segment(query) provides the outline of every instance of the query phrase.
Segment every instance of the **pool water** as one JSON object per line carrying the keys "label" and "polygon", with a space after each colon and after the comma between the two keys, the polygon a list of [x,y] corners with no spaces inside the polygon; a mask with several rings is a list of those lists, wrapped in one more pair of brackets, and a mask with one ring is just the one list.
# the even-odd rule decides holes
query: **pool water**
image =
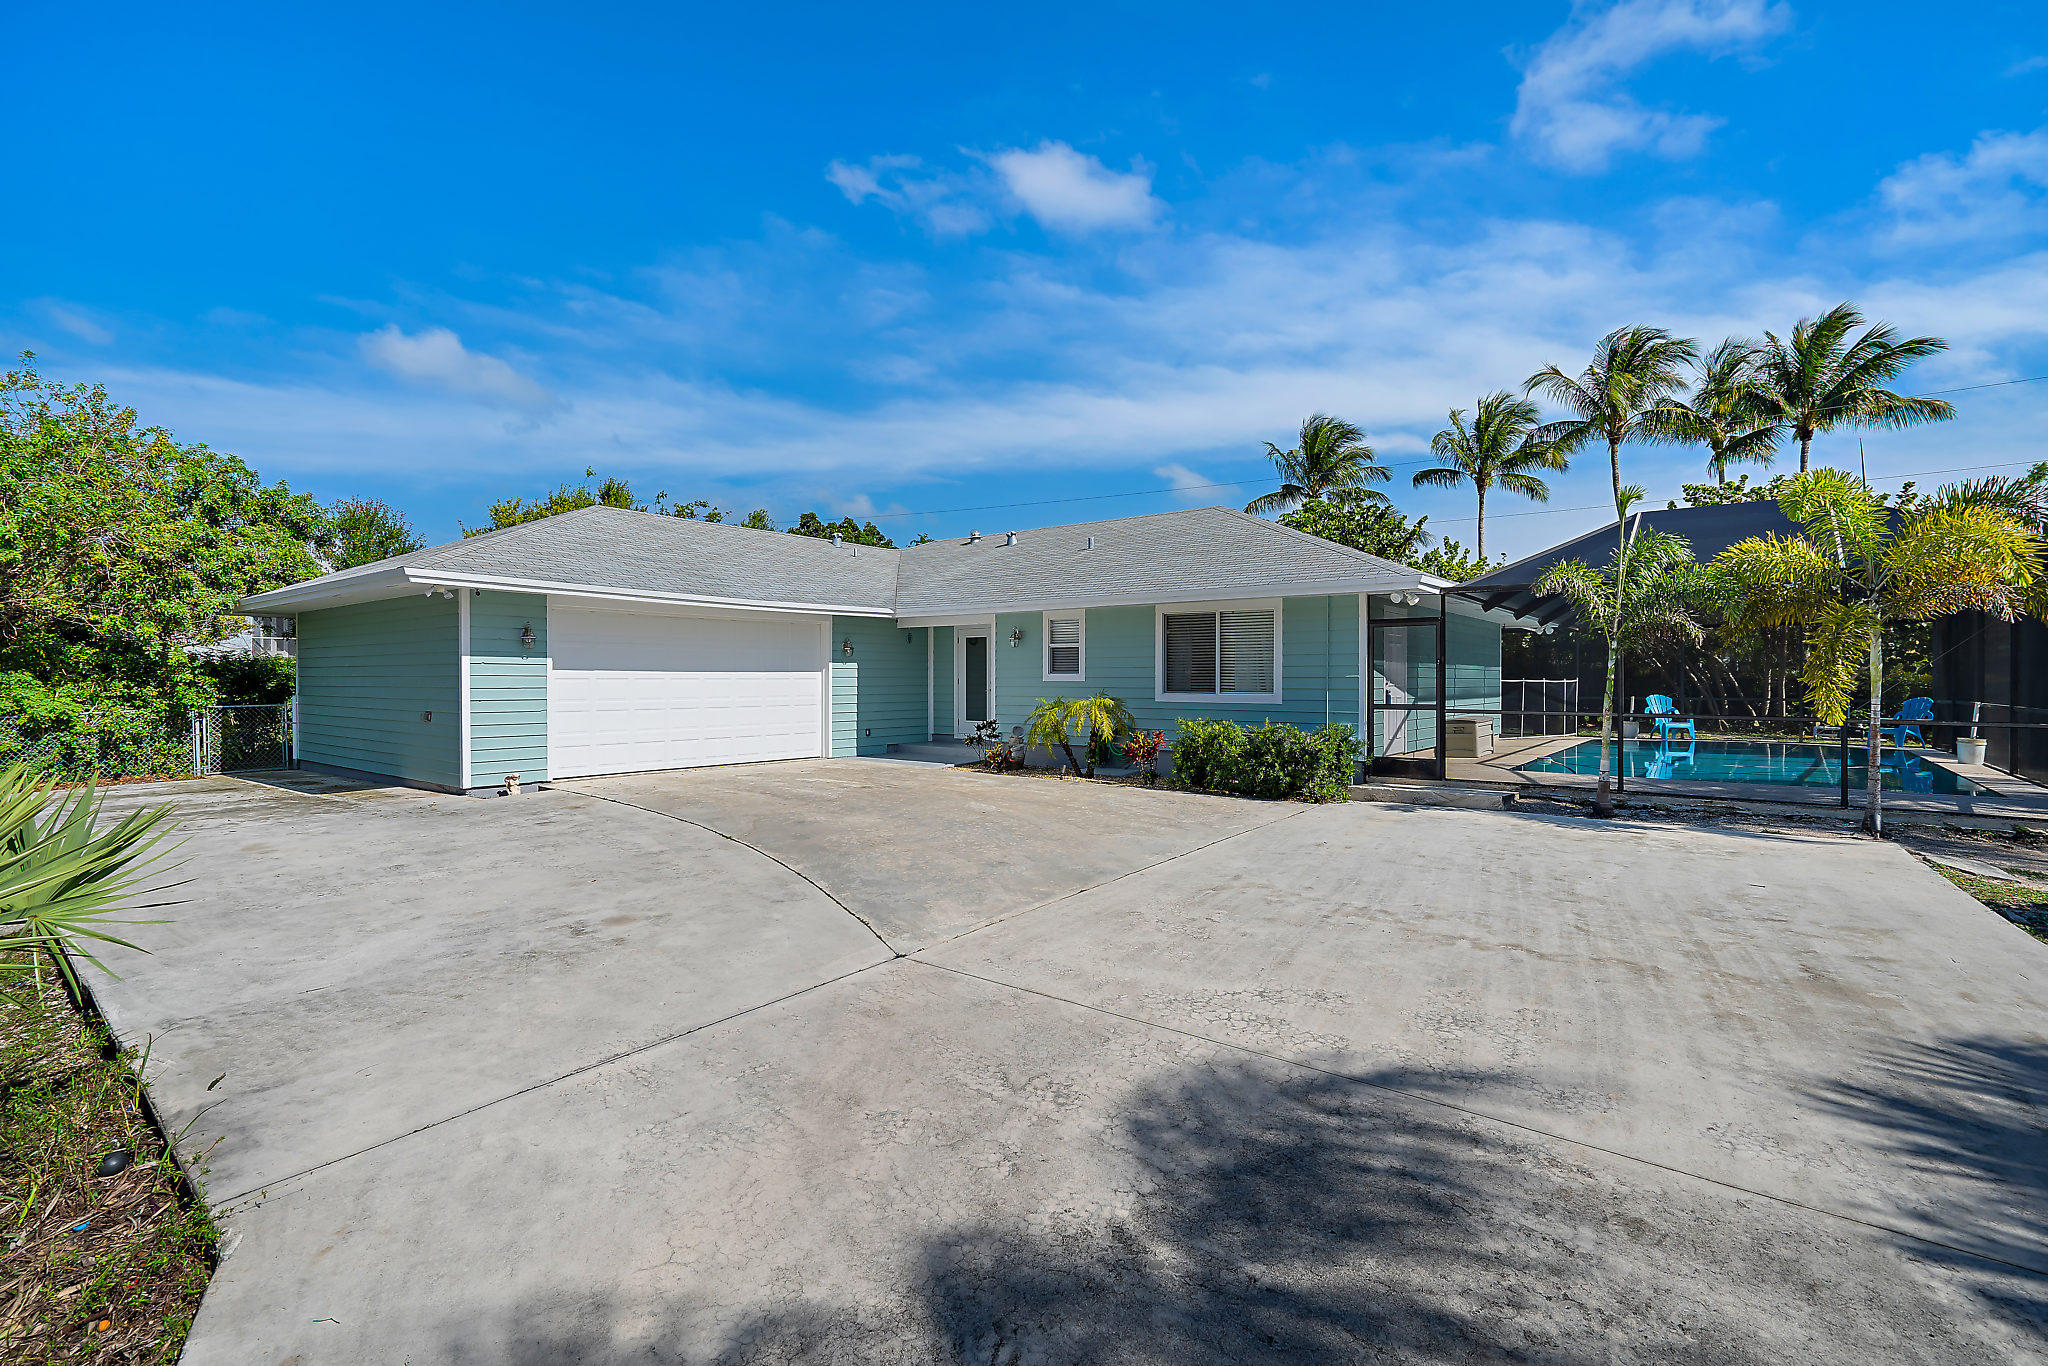
{"label": "pool water", "polygon": [[[1623,770],[1627,777],[1702,782],[1726,782],[1834,788],[1839,785],[1839,750],[1833,745],[1810,743],[1704,741],[1693,743],[1639,739],[1620,742]],[[1881,762],[1881,783],[1884,790],[1947,795],[1976,795],[1988,790],[1916,755],[1890,751]],[[1516,771],[1597,775],[1599,762],[1599,741],[1591,739],[1517,767]],[[1858,790],[1866,785],[1867,764],[1854,761],[1864,754],[1860,746],[1850,752],[1849,785]]]}

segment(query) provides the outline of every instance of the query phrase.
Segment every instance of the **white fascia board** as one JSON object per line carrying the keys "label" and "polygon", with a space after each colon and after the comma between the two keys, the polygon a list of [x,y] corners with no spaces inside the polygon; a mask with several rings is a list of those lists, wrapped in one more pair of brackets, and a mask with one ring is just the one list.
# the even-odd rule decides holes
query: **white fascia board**
{"label": "white fascia board", "polygon": [[1236,590],[1199,589],[1180,592],[1158,592],[1052,600],[1036,600],[962,612],[900,615],[895,620],[903,628],[975,624],[988,621],[992,614],[1024,614],[1052,611],[1119,606],[1271,600],[1276,598],[1330,596],[1409,590],[1434,594],[1448,582],[1416,571],[1405,575],[1284,585],[1267,585]]}
{"label": "white fascia board", "polygon": [[321,585],[317,580],[244,598],[236,604],[237,611],[266,614],[294,610],[306,610],[398,597],[442,587],[545,594],[556,597],[608,602],[696,606],[744,612],[824,614],[887,619],[894,615],[890,609],[869,606],[734,599],[706,595],[644,591],[401,567],[340,584]]}

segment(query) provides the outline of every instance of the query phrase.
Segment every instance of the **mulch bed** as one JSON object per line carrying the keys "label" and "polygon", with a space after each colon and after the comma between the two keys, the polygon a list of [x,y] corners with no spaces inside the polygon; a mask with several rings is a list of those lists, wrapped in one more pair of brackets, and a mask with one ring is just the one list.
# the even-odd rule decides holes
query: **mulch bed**
{"label": "mulch bed", "polygon": [[[103,1027],[76,1007],[46,961],[41,976],[11,971],[0,977],[0,1239],[0,1359],[10,1363],[175,1363],[217,1259],[215,1229],[205,1206],[189,1192],[140,1102],[135,1058],[111,1046]],[[110,1154],[129,1154],[120,1171],[99,1175]]]}

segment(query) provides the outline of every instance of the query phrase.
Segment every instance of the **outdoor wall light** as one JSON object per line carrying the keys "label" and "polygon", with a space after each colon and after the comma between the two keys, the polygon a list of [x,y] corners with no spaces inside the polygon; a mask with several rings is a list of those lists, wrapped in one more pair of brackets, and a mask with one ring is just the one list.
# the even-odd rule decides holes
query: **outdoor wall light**
{"label": "outdoor wall light", "polygon": [[906,630],[905,635],[905,641],[906,645],[910,645],[914,643],[914,632]]}
{"label": "outdoor wall light", "polygon": [[850,636],[842,640],[842,653],[845,657],[850,658],[854,655],[854,646]]}
{"label": "outdoor wall light", "polygon": [[1023,638],[1023,633],[1021,628],[1013,628],[1009,637],[1009,643],[1014,648],[1020,645]]}
{"label": "outdoor wall light", "polygon": [[529,621],[523,625],[519,638],[519,642],[524,650],[531,650],[538,641]]}

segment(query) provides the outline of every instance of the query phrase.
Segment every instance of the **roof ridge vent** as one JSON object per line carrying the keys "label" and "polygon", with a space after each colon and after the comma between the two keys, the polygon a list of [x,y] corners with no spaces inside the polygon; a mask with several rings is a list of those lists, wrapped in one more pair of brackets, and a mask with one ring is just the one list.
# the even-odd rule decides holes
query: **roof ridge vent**
{"label": "roof ridge vent", "polygon": [[836,547],[842,544],[842,534],[836,531],[831,534],[831,544]]}
{"label": "roof ridge vent", "polygon": [[1086,538],[1086,542],[1085,549],[1090,550],[1095,549],[1095,539],[1092,535]]}
{"label": "roof ridge vent", "polygon": [[968,544],[976,543],[981,539],[982,533],[977,529],[971,530],[967,538]]}
{"label": "roof ridge vent", "polygon": [[1017,541],[1017,534],[1014,532],[1006,532],[1004,540],[1004,546],[1014,546]]}

